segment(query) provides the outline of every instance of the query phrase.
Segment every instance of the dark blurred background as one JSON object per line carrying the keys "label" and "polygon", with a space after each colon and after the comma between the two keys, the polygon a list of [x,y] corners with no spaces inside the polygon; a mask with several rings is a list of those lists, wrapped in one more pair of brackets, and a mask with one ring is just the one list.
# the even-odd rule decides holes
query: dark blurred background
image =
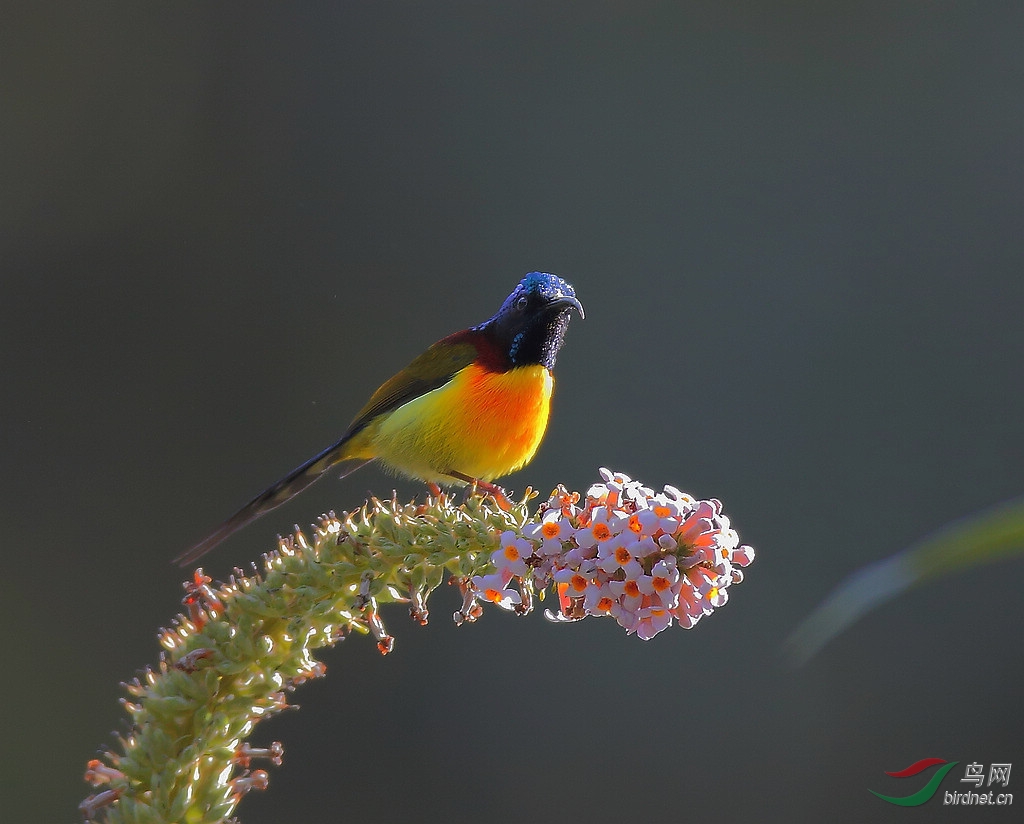
{"label": "dark blurred background", "polygon": [[[490,611],[478,625],[452,627],[453,592],[436,593],[430,627],[413,627],[400,607],[384,614],[397,649],[383,660],[363,637],[324,654],[329,676],[295,694],[303,709],[262,725],[256,741],[283,740],[287,755],[268,792],[245,800],[243,821],[780,821],[908,821],[915,815],[868,794],[907,795],[921,785],[884,776],[924,757],[1014,765],[1008,791],[1022,784],[1022,560],[973,569],[911,592],[868,616],[800,670],[781,661],[784,637],[843,577],[951,520],[1024,492],[1021,373],[1024,284],[1024,7],[1019,3],[325,3],[273,9],[245,4],[43,6],[7,10],[0,40],[0,338],[3,352],[2,485],[5,743],[0,760],[5,820],[75,821],[85,762],[121,723],[119,682],[158,658],[154,632],[178,611],[182,575],[168,560],[263,487],[335,439],[374,388],[435,339],[488,317],[525,271],[552,270],[574,282],[588,315],[568,330],[549,434],[535,462],[506,485],[587,489],[601,465],[720,500],[759,557],[727,606],[689,632],[674,629],[646,644],[597,619],[567,628]],[[397,487],[404,497],[423,489],[370,469],[320,485],[219,548],[204,566],[218,577],[273,546],[275,533]],[[1012,821],[1010,810],[949,810],[934,798],[914,819]],[[957,767],[944,788],[964,790]]]}

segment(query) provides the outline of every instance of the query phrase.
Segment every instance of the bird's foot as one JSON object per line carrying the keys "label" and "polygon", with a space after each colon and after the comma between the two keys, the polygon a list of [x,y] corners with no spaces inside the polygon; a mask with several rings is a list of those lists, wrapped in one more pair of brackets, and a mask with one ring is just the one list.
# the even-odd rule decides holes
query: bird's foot
{"label": "bird's foot", "polygon": [[468,495],[477,492],[491,497],[499,508],[505,512],[509,512],[512,508],[512,504],[503,488],[495,484],[477,479],[473,479],[470,485]]}
{"label": "bird's foot", "polygon": [[495,484],[472,477],[458,472],[452,471],[448,473],[451,477],[469,484],[469,495],[473,494],[474,489],[483,493],[483,494],[491,496],[499,508],[506,512],[512,511],[512,504],[503,488]]}
{"label": "bird's foot", "polygon": [[475,484],[478,489],[493,498],[495,502],[503,511],[508,512],[512,510],[512,504],[503,488],[497,485],[488,482],[476,480]]}

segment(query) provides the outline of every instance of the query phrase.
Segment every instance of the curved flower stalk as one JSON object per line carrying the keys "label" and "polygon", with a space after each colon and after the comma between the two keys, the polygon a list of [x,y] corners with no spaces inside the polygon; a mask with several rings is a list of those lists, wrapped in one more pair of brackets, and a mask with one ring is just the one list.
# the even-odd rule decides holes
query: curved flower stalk
{"label": "curved flower stalk", "polygon": [[226,583],[216,584],[199,569],[185,586],[184,613],[159,633],[161,660],[125,686],[130,697],[122,700],[133,724],[116,749],[89,763],[85,777],[98,790],[80,805],[86,820],[113,822],[184,822],[202,824],[225,821],[248,791],[267,788],[268,773],[252,764],[280,764],[284,747],[252,748],[245,741],[258,721],[289,708],[288,692],[327,669],[310,654],[355,632],[372,634],[382,655],[392,651],[394,641],[379,616],[381,603],[404,602],[416,623],[427,624],[427,597],[448,577],[462,593],[462,605],[453,617],[458,624],[477,620],[488,602],[524,615],[550,591],[557,593],[559,609],[545,614],[557,623],[607,615],[632,634],[648,639],[675,623],[688,629],[726,602],[728,587],[743,580],[741,568],[753,561],[753,549],[740,544],[717,500],[699,501],[669,486],[659,494],[626,476],[601,469],[603,482],[591,487],[584,499],[560,486],[532,517],[527,509],[533,493],[505,509],[489,497],[472,496],[457,507],[442,493],[421,504],[372,499],[357,513],[323,516],[309,537],[298,529],[248,575],[238,568]]}

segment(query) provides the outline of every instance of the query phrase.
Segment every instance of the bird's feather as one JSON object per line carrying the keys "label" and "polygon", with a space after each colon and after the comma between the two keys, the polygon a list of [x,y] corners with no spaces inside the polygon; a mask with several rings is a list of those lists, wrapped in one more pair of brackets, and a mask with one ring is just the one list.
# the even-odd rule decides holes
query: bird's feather
{"label": "bird's feather", "polygon": [[431,346],[397,374],[381,385],[357,415],[336,447],[351,439],[376,418],[398,408],[413,399],[446,384],[461,370],[474,361],[478,353],[478,348],[465,332],[460,332],[439,341]]}
{"label": "bird's feather", "polygon": [[446,384],[462,369],[471,363],[477,355],[477,348],[466,333],[457,333],[434,344],[378,389],[339,440],[297,468],[253,499],[202,541],[174,559],[181,566],[190,564],[233,533],[280,505],[313,483],[329,469],[339,465],[343,467],[342,477],[377,457],[372,448],[368,452],[358,436],[375,420],[420,396]]}

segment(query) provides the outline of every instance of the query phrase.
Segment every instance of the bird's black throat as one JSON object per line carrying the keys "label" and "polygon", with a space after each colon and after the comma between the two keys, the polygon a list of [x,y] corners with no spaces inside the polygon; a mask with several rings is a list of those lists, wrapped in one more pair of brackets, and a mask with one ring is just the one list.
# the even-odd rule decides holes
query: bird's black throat
{"label": "bird's black throat", "polygon": [[550,370],[554,367],[558,352],[562,346],[570,318],[570,308],[558,308],[542,314],[516,333],[507,343],[506,353],[511,367],[539,364],[544,366]]}

